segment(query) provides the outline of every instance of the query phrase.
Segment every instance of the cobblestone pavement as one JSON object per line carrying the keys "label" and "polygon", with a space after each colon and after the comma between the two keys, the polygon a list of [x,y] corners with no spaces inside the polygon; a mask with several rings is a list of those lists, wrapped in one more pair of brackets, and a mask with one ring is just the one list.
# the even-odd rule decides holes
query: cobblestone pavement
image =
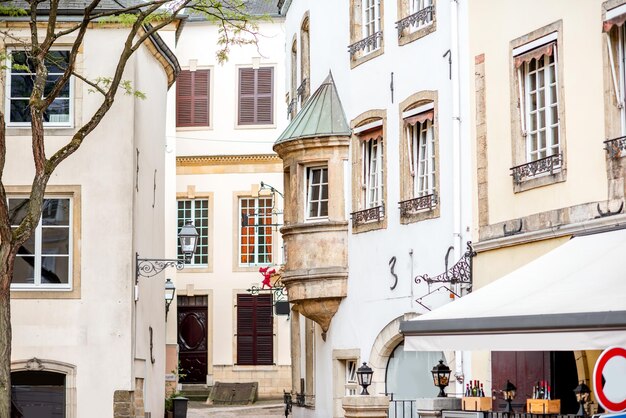
{"label": "cobblestone pavement", "polygon": [[284,417],[284,405],[276,401],[264,401],[248,406],[209,406],[201,402],[189,402],[187,418],[233,418],[244,417],[267,418],[277,418]]}

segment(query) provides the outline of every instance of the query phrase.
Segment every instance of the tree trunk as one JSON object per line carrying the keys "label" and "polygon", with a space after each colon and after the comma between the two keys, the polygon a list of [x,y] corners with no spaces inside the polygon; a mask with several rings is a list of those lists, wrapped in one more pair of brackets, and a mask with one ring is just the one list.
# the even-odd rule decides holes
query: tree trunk
{"label": "tree trunk", "polygon": [[0,244],[0,418],[11,418],[11,347],[10,296],[10,286],[15,255],[9,253],[9,245],[5,244]]}

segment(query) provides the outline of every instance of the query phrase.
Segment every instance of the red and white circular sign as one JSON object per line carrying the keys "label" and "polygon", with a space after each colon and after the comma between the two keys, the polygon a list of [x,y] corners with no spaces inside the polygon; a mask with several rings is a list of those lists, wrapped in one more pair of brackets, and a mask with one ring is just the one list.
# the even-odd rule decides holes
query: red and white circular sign
{"label": "red and white circular sign", "polygon": [[618,347],[609,347],[599,357],[595,365],[593,375],[593,390],[600,405],[608,412],[619,412],[626,411],[626,348]]}

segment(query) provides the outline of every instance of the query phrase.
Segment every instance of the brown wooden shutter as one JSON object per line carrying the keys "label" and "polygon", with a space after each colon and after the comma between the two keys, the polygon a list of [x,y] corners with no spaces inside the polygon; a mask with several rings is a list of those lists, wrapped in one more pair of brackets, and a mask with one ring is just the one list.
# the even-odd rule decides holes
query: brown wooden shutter
{"label": "brown wooden shutter", "polygon": [[245,68],[239,69],[239,98],[238,121],[238,125],[269,124],[273,124],[273,68],[268,67],[259,69]]}
{"label": "brown wooden shutter", "polygon": [[177,79],[176,116],[176,127],[209,126],[209,87],[210,75],[209,70],[198,70],[194,71],[181,71]]}
{"label": "brown wooden shutter", "polygon": [[273,334],[272,295],[253,295],[241,294],[237,296],[237,365],[273,365]]}

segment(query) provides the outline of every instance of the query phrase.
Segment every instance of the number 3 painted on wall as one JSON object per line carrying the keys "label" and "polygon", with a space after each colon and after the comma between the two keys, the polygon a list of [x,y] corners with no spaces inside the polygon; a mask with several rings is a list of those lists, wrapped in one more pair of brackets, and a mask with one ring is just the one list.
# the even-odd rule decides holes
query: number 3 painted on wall
{"label": "number 3 painted on wall", "polygon": [[393,290],[396,288],[398,281],[398,277],[394,270],[395,268],[396,262],[397,260],[395,256],[392,256],[390,260],[389,259],[390,272],[393,277],[394,277],[394,281],[392,286],[390,286],[390,289]]}

